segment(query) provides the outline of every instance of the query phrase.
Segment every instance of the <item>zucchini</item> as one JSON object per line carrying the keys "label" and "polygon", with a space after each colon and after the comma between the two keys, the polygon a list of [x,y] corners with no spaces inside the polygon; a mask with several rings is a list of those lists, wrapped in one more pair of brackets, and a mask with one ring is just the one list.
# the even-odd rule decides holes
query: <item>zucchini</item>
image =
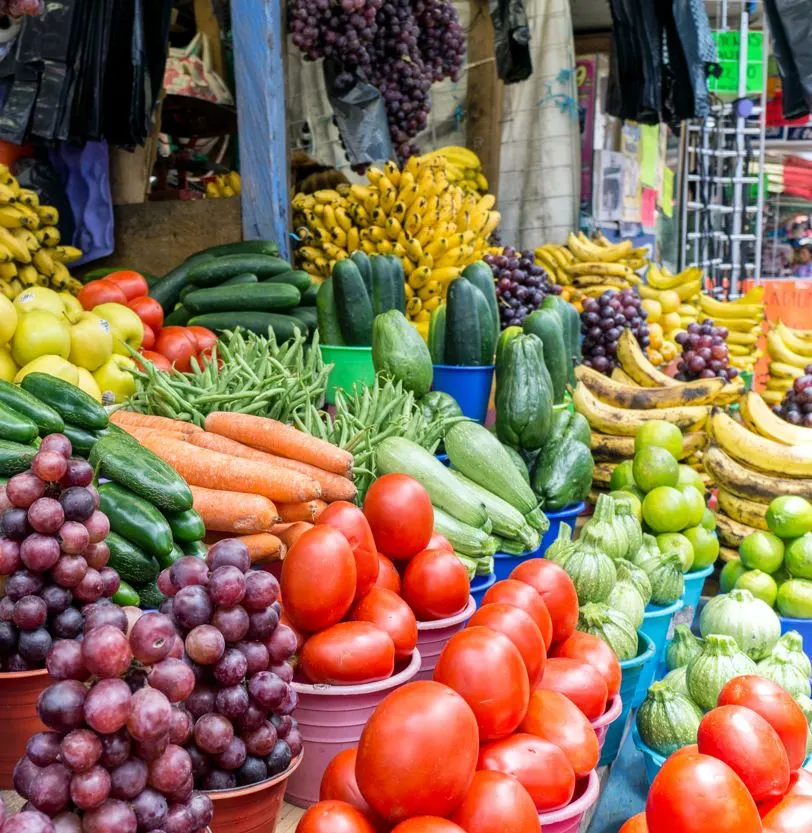
{"label": "zucchini", "polygon": [[271,256],[278,256],[279,252],[279,247],[276,242],[268,240],[243,240],[209,247],[198,253],[208,255],[219,258],[224,256],[236,254],[259,254]]}
{"label": "zucchini", "polygon": [[120,578],[119,588],[111,598],[114,603],[120,606],[140,606],[140,599],[139,595],[133,587],[127,582]]}
{"label": "zucchini", "polygon": [[405,314],[405,294],[403,269],[399,260],[393,255],[378,255],[371,258],[372,288],[371,294],[374,314],[378,315],[394,308]]}
{"label": "zucchini", "polygon": [[99,484],[100,510],[107,515],[111,530],[142,549],[157,556],[163,556],[171,551],[173,544],[172,532],[168,523],[161,513],[150,503],[119,484],[112,482]]}
{"label": "zucchini", "polygon": [[168,552],[162,555],[156,555],[156,559],[161,569],[165,569],[172,566],[177,561],[185,555],[177,543],[174,543]]}
{"label": "zucchini", "polygon": [[164,514],[170,528],[174,540],[182,544],[194,541],[201,540],[205,535],[205,526],[201,516],[195,509],[191,508],[181,512],[165,512]]}
{"label": "zucchini", "polygon": [[117,571],[120,577],[129,583],[138,584],[149,582],[157,578],[160,568],[156,559],[111,530],[106,539],[110,553],[108,565]]}
{"label": "zucchini", "polygon": [[70,440],[74,454],[81,456],[86,458],[97,440],[104,435],[105,429],[100,432],[88,429],[65,422],[62,433]]}
{"label": "zucchini", "polygon": [[537,335],[541,340],[544,348],[544,361],[551,379],[553,399],[554,404],[559,404],[563,402],[568,378],[568,346],[565,342],[564,333],[564,328],[560,314],[550,309],[539,309],[529,315],[523,322],[523,329],[524,333]]}
{"label": "zucchini", "polygon": [[39,433],[38,427],[32,420],[3,404],[0,404],[0,439],[25,444],[32,442]]}
{"label": "zucchini", "polygon": [[308,307],[316,307],[319,285],[312,283],[301,295],[300,305]]}
{"label": "zucchini", "polygon": [[[198,254],[192,256],[167,274],[153,286],[150,287],[149,295],[160,303],[165,313],[169,314],[174,308],[180,293],[190,282],[189,275],[196,265],[215,261],[214,255],[209,254]],[[172,320],[171,324],[180,323]],[[164,325],[169,321],[165,320]]]}
{"label": "zucchini", "polygon": [[30,468],[33,458],[37,451],[37,447],[4,440],[0,440],[0,475],[8,477],[24,471]]}
{"label": "zucchini", "polygon": [[26,375],[22,381],[22,388],[58,412],[64,421],[89,429],[101,429],[107,427],[109,421],[106,410],[93,398],[76,386],[48,374],[33,372]]}
{"label": "zucchini", "polygon": [[129,489],[161,510],[182,511],[192,508],[192,494],[184,479],[170,466],[153,453],[136,442],[111,434],[101,438],[92,448],[89,459],[90,464],[98,469],[99,474]]}
{"label": "zucchini", "polygon": [[308,336],[316,331],[318,326],[317,314],[315,308],[311,307],[298,307],[289,311],[289,315],[299,321],[306,328]]}
{"label": "zucchini", "polygon": [[294,286],[301,294],[310,288],[312,283],[310,275],[307,272],[299,270],[290,270],[263,281],[267,285],[279,285],[281,284]]}
{"label": "zucchini", "polygon": [[483,261],[478,261],[465,267],[461,275],[471,282],[484,296],[490,308],[493,322],[493,332],[498,334],[500,330],[500,319],[493,272],[490,266]]}
{"label": "zucchini", "polygon": [[0,380],[0,404],[33,421],[38,428],[41,435],[63,432],[64,421],[58,412],[19,386],[4,380]]}
{"label": "zucchini", "polygon": [[479,324],[481,349],[480,362],[483,366],[491,365],[494,361],[494,354],[499,330],[494,327],[492,312],[484,294],[478,288],[474,286],[474,296]]}
{"label": "zucchini", "polygon": [[318,289],[316,303],[319,338],[320,344],[344,346],[345,342],[340,330],[335,303],[332,278],[327,278]]}
{"label": "zucchini", "polygon": [[181,305],[165,316],[163,324],[164,327],[174,325],[181,326],[185,326],[193,315],[185,306]]}
{"label": "zucchini", "polygon": [[165,597],[158,587],[156,582],[152,581],[141,585],[136,588],[140,598],[140,606],[142,610],[157,610],[162,602],[164,601]]}
{"label": "zucchini", "polygon": [[445,304],[440,304],[432,311],[429,323],[429,327],[428,344],[433,364],[438,365],[443,365],[445,361],[446,312],[447,308]]}
{"label": "zucchini", "polygon": [[251,284],[259,282],[257,276],[251,273],[243,273],[223,281],[219,286],[227,286]]}
{"label": "zucchini", "polygon": [[482,342],[476,296],[477,288],[464,278],[457,278],[451,282],[448,292],[447,301],[445,347],[445,364],[457,366],[477,366],[482,364]]}
{"label": "zucchini", "polygon": [[261,281],[292,270],[288,262],[278,257],[259,254],[233,254],[198,263],[192,266],[187,277],[189,282],[201,287],[210,287],[215,286],[230,278],[240,274],[248,273],[255,274]]}
{"label": "zucchini", "polygon": [[410,440],[399,437],[390,437],[381,441],[376,450],[376,462],[380,473],[389,473],[396,472],[406,474],[416,479],[426,489],[434,506],[444,510],[462,522],[481,529],[489,534],[491,526],[485,507],[479,497],[457,479],[434,455]]}
{"label": "zucchini", "polygon": [[358,269],[367,290],[368,295],[372,298],[373,288],[373,271],[371,258],[364,251],[358,250],[350,254],[350,258]]}
{"label": "zucchini", "polygon": [[557,313],[562,323],[562,330],[567,348],[568,362],[567,372],[569,383],[575,385],[574,367],[581,362],[581,326],[579,313],[574,307],[558,295],[547,295],[542,304],[542,309],[550,309]]}
{"label": "zucchini", "polygon": [[357,267],[352,260],[344,259],[335,264],[332,271],[333,290],[338,321],[344,341],[350,346],[370,346],[372,341],[372,326],[373,314],[372,305],[363,280]]}
{"label": "zucchini", "polygon": [[299,290],[293,285],[284,283],[272,284],[266,282],[254,284],[240,285],[236,287],[224,287],[220,286],[204,289],[198,289],[188,294],[184,300],[184,306],[196,315],[223,311],[264,311],[269,312],[289,310],[297,306],[301,297]]}
{"label": "zucchini", "polygon": [[208,551],[208,547],[203,540],[199,540],[187,543],[183,547],[183,554],[194,556],[200,558],[206,558]]}
{"label": "zucchini", "polygon": [[458,520],[435,505],[434,510],[434,530],[446,537],[456,552],[475,558],[492,556],[496,552],[497,546],[496,539],[481,529],[473,527]]}
{"label": "zucchini", "polygon": [[188,322],[190,326],[202,326],[215,331],[232,330],[239,326],[260,335],[267,336],[269,329],[273,330],[277,342],[281,343],[294,337],[295,333],[303,329],[301,322],[290,316],[276,313],[247,311],[229,312],[211,313],[194,316]]}

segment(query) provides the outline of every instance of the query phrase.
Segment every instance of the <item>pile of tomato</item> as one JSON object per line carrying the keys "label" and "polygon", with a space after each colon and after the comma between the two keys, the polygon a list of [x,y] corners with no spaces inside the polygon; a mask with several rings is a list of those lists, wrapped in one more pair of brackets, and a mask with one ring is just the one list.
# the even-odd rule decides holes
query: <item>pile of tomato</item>
{"label": "pile of tomato", "polygon": [[682,748],[667,759],[652,783],[645,811],[628,820],[619,833],[807,833],[812,830],[812,774],[801,767],[807,752],[807,722],[800,708],[785,690],[771,681],[754,675],[736,677],[722,689],[717,707],[706,714],[700,724],[697,744]]}

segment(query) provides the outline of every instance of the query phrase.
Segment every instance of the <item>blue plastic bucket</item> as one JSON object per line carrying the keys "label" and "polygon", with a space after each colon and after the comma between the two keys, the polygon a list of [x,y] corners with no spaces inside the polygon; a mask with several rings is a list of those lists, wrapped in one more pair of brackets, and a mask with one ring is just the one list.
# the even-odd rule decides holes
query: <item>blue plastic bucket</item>
{"label": "blue plastic bucket", "polygon": [[510,574],[517,566],[526,561],[533,558],[540,558],[543,551],[540,546],[539,548],[517,555],[501,552],[497,552],[494,556],[494,571],[496,580],[500,581],[509,578]]}
{"label": "blue plastic bucket", "polygon": [[649,787],[667,758],[659,754],[645,744],[640,737],[635,721],[632,726],[632,737],[635,747],[641,752],[643,757],[647,782]]}
{"label": "blue plastic bucket", "polygon": [[469,366],[434,365],[432,389],[449,394],[455,399],[466,417],[484,423],[486,419],[495,365]]}
{"label": "blue plastic bucket", "polygon": [[632,701],[632,706],[636,709],[645,698],[648,688],[654,680],[659,664],[663,660],[671,626],[675,613],[681,609],[683,602],[681,598],[669,606],[648,605],[644,614],[644,619],[641,629],[653,642],[655,646],[655,652],[651,662],[646,665],[639,677],[638,686]]}
{"label": "blue plastic bucket", "polygon": [[490,587],[494,585],[497,579],[494,573],[481,576],[475,576],[470,585],[470,595],[474,598],[477,609],[481,605],[482,599],[484,595]]}
{"label": "blue plastic bucket", "polygon": [[611,765],[617,757],[621,745],[628,716],[632,708],[632,700],[636,690],[641,671],[653,660],[655,649],[653,641],[642,631],[638,631],[638,653],[635,658],[620,662],[622,674],[620,693],[622,704],[622,711],[618,718],[608,726],[599,762],[599,766]]}
{"label": "blue plastic bucket", "polygon": [[804,651],[807,656],[812,658],[812,619],[806,619],[792,618],[779,616],[781,627],[781,633],[783,634],[793,630],[797,631],[803,638]]}
{"label": "blue plastic bucket", "polygon": [[585,502],[579,502],[554,511],[545,511],[545,514],[549,521],[549,528],[543,535],[540,546],[536,552],[542,556],[558,536],[560,526],[562,522],[566,522],[574,531],[576,518],[585,510],[586,506]]}
{"label": "blue plastic bucket", "polygon": [[[686,573],[684,576],[684,591],[682,597],[683,605],[683,609],[692,608],[691,622],[685,622],[691,626],[695,618],[705,580],[713,571],[715,565],[712,564],[703,569]],[[681,617],[681,621],[685,621],[684,617]]]}
{"label": "blue plastic bucket", "polygon": [[444,453],[436,453],[435,455],[436,459],[443,463],[446,467],[450,467],[450,462],[448,454]]}

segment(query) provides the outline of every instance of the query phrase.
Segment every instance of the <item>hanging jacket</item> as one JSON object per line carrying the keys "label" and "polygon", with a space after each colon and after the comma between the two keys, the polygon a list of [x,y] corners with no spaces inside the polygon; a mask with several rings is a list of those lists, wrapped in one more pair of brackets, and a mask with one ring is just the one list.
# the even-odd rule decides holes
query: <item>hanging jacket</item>
{"label": "hanging jacket", "polygon": [[812,111],[812,20],[808,0],[765,0],[764,4],[768,15],[775,54],[782,80],[783,106],[783,114],[786,119],[802,117]]}

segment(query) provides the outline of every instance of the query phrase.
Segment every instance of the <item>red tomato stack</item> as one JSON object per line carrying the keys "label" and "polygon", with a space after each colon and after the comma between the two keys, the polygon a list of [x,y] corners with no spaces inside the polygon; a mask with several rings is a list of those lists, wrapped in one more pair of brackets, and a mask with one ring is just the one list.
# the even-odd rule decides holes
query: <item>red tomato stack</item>
{"label": "red tomato stack", "polygon": [[806,755],[808,726],[803,712],[787,692],[772,681],[753,675],[736,677],[723,688],[716,707],[705,715],[698,730],[697,744],[682,748],[668,758],[653,781],[644,812],[628,820],[619,833],[806,833],[812,830],[812,774],[801,768]]}

